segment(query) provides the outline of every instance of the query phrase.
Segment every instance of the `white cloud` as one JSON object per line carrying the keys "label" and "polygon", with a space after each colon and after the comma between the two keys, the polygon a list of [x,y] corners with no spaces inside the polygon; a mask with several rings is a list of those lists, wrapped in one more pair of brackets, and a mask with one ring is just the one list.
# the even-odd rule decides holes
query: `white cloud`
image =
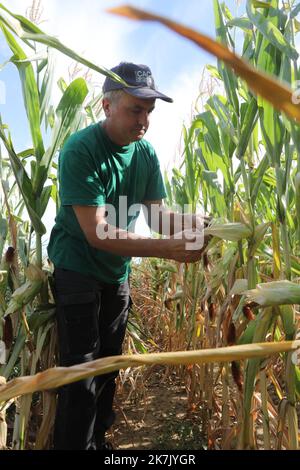
{"label": "white cloud", "polygon": [[184,122],[186,126],[190,126],[194,111],[194,106],[199,94],[199,85],[201,77],[201,66],[175,77],[168,90],[160,90],[175,100],[173,104],[157,101],[156,107],[149,130],[146,137],[155,147],[163,169],[173,165],[180,155],[181,143],[181,136]]}

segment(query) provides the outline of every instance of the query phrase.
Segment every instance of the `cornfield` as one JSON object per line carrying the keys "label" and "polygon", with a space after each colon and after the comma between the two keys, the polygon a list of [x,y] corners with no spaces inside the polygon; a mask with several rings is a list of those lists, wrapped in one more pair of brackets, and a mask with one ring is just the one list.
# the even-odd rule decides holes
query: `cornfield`
{"label": "cornfield", "polygon": [[[216,31],[216,41],[168,19],[129,7],[118,7],[109,12],[137,20],[157,21],[215,55],[218,59],[217,66],[209,65],[206,72],[218,85],[218,92],[211,92],[188,126],[183,127],[183,151],[179,165],[165,176],[169,207],[190,205],[194,212],[200,205],[213,220],[205,230],[210,239],[200,262],[188,265],[151,258],[135,264],[132,282],[135,302],[126,340],[127,354],[67,368],[56,368],[55,304],[51,293],[52,267],[43,256],[42,241],[46,231],[42,218],[51,200],[59,208],[57,180],[57,155],[70,133],[100,120],[101,98],[82,75],[67,82],[63,77],[58,82],[62,97],[56,109],[51,102],[54,67],[52,52],[56,49],[89,70],[120,80],[116,75],[82,57],[42,31],[33,21],[13,13],[0,3],[0,26],[5,39],[13,54],[10,60],[18,69],[33,147],[16,153],[9,129],[1,119],[0,190],[0,433],[0,448],[27,449],[29,444],[29,421],[38,413],[38,425],[33,449],[46,449],[50,447],[55,408],[55,388],[85,377],[119,369],[136,371],[135,367],[162,364],[185,379],[189,406],[201,410],[201,425],[208,449],[298,449],[300,380],[299,356],[300,254],[300,113],[297,83],[300,78],[296,41],[300,26],[297,16],[300,11],[300,4],[292,0],[287,2],[247,0],[245,16],[234,17],[226,5],[213,0]],[[15,410],[12,435],[8,437],[4,415],[11,406]],[[47,147],[43,134],[44,127],[51,137]],[[243,37],[243,44],[237,44],[234,37]],[[45,46],[42,52],[36,48],[41,44]],[[241,49],[241,57],[234,52]]]}

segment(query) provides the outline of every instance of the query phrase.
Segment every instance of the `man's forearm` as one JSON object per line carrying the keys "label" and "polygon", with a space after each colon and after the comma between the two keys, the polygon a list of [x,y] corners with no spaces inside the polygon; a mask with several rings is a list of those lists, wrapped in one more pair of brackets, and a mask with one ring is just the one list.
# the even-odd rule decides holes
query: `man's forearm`
{"label": "man's forearm", "polygon": [[155,257],[162,258],[166,255],[166,251],[168,240],[154,239],[126,231],[108,224],[99,224],[97,228],[97,233],[90,242],[94,248],[101,250],[110,252],[116,255],[134,257]]}
{"label": "man's forearm", "polygon": [[175,234],[184,230],[188,230],[198,228],[197,225],[196,214],[184,214],[176,213],[169,211],[161,212],[159,228],[159,233],[163,235],[169,235],[171,236]]}
{"label": "man's forearm", "polygon": [[149,202],[143,206],[145,218],[148,224],[154,232],[156,232],[162,235],[171,236],[175,235],[177,233],[187,230],[195,229],[202,230],[206,222],[205,221],[206,217],[199,215],[201,214],[181,213],[171,211],[161,204],[151,203]]}

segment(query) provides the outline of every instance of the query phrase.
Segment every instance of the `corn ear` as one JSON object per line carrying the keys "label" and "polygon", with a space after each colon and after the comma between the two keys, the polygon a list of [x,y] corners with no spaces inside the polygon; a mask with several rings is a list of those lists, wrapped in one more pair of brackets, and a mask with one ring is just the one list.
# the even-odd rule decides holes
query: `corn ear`
{"label": "corn ear", "polygon": [[266,283],[258,284],[256,289],[248,290],[243,293],[249,301],[254,302],[262,307],[283,305],[300,304],[300,285],[291,282],[286,280],[282,281],[278,281]]}
{"label": "corn ear", "polygon": [[241,223],[229,223],[225,224],[215,224],[208,227],[204,229],[204,235],[216,237],[220,238],[224,240],[233,241],[238,241],[244,238],[249,238],[252,234],[252,229],[246,225]]}
{"label": "corn ear", "polygon": [[267,223],[263,223],[257,226],[254,231],[254,235],[252,243],[250,248],[249,255],[250,256],[254,256],[264,237],[268,229],[271,225],[270,221]]}
{"label": "corn ear", "polygon": [[37,266],[31,265],[26,269],[26,274],[27,280],[22,286],[15,290],[8,305],[5,315],[8,315],[13,313],[20,309],[34,299],[41,289],[44,281],[45,281],[45,276],[41,270]]}

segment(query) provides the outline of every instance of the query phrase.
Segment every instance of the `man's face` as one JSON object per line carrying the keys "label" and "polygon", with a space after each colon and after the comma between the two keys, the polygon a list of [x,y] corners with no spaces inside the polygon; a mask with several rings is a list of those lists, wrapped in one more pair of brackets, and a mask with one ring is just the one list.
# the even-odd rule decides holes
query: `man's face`
{"label": "man's face", "polygon": [[137,98],[128,94],[123,92],[117,100],[112,102],[106,99],[103,100],[103,105],[109,127],[113,134],[116,142],[122,145],[126,145],[132,142],[137,141],[142,139],[147,131],[149,126],[149,118],[151,113],[155,107],[155,99],[148,100]]}

